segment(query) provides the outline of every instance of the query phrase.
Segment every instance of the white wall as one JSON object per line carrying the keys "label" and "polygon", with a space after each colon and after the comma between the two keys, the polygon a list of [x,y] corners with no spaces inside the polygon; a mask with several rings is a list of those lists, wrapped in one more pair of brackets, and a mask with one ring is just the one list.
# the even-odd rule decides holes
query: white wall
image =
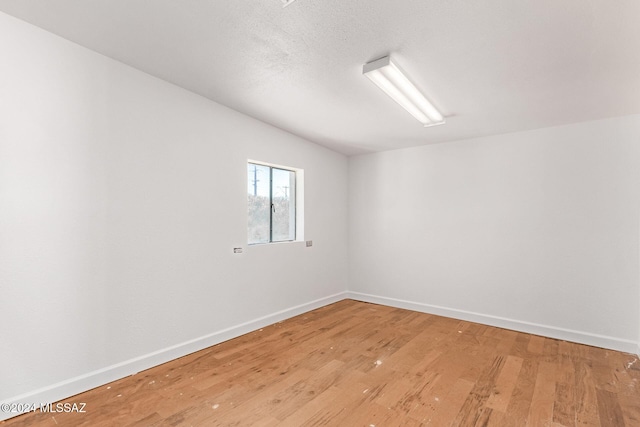
{"label": "white wall", "polygon": [[[0,401],[56,399],[261,326],[341,298],[347,286],[347,214],[347,157],[296,137],[97,54],[0,13],[0,252]],[[305,237],[314,241],[312,249],[301,242],[246,248],[246,162],[248,158],[305,169]],[[244,255],[232,255],[233,246],[245,246]]]}
{"label": "white wall", "polygon": [[628,351],[637,351],[640,289],[639,283],[640,115],[352,157],[349,162],[349,234],[350,290],[355,298],[395,305]]}

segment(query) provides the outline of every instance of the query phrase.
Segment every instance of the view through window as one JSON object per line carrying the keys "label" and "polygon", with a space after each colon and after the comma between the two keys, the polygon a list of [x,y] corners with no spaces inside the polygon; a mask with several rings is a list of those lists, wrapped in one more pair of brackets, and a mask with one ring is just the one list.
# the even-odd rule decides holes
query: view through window
{"label": "view through window", "polygon": [[255,244],[288,241],[293,241],[296,237],[296,171],[249,162],[247,170],[248,194],[248,244]]}

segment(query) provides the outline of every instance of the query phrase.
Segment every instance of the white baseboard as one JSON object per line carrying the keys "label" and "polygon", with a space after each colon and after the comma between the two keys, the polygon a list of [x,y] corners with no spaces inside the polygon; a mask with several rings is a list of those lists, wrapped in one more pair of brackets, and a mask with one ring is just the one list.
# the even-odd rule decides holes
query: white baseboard
{"label": "white baseboard", "polygon": [[[20,395],[0,400],[2,404],[22,403],[35,404],[39,407],[40,403],[52,403],[75,395],[181,357],[261,328],[347,298],[347,292],[342,292],[293,307],[265,316],[170,347],[113,365],[45,387]],[[0,411],[0,421],[19,415],[20,414]]]}
{"label": "white baseboard", "polygon": [[545,325],[494,316],[433,305],[349,291],[347,297],[355,300],[406,309],[458,319],[542,336],[573,342],[630,353],[636,353],[640,355],[640,344],[634,341]]}

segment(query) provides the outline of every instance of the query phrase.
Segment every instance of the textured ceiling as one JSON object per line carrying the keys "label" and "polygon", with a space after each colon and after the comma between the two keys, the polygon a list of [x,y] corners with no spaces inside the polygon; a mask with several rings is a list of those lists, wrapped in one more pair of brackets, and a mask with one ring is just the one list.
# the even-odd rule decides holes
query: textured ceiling
{"label": "textured ceiling", "polygon": [[[536,1],[420,0],[297,0],[284,8],[281,0],[0,0],[0,10],[96,51],[275,126],[347,154],[385,150],[640,113],[640,0],[540,0]],[[389,53],[447,117],[447,124],[426,129],[361,75],[362,65]]]}

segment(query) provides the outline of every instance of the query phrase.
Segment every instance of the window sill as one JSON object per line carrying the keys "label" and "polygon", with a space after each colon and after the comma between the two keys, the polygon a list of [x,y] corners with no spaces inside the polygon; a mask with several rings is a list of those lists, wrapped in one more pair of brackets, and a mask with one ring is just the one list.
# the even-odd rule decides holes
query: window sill
{"label": "window sill", "polygon": [[294,240],[290,241],[270,242],[263,243],[259,243],[247,244],[247,248],[258,247],[276,245],[297,244],[303,244],[306,242],[303,240]]}

